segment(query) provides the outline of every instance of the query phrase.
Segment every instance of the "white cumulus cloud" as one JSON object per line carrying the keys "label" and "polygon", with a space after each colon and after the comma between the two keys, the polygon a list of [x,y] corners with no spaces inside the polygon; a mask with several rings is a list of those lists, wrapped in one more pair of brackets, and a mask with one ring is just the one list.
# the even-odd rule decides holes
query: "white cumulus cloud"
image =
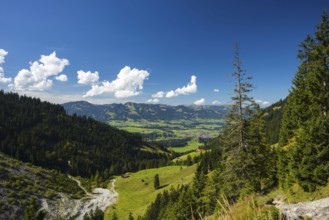
{"label": "white cumulus cloud", "polygon": [[196,76],[194,75],[192,75],[191,78],[191,80],[187,85],[180,88],[178,88],[175,90],[171,90],[166,92],[160,91],[154,94],[152,94],[152,98],[165,98],[163,97],[170,98],[175,97],[179,95],[188,95],[188,94],[197,92]]}
{"label": "white cumulus cloud", "polygon": [[269,103],[271,102],[267,101],[259,100],[255,100],[256,103],[263,107],[265,107],[271,104]]}
{"label": "white cumulus cloud", "polygon": [[28,90],[32,91],[34,90],[43,91],[50,88],[54,84],[52,79],[54,77],[58,80],[63,81],[67,75],[59,75],[70,62],[66,59],[61,59],[56,56],[56,52],[54,52],[49,55],[42,55],[38,62],[37,60],[30,64],[30,69],[24,69],[20,70],[14,80],[14,84],[9,85],[16,90]]}
{"label": "white cumulus cloud", "polygon": [[163,98],[165,96],[165,92],[161,91],[158,92],[152,95],[152,98]]}
{"label": "white cumulus cloud", "polygon": [[191,80],[187,85],[180,88],[177,88],[174,92],[174,90],[167,92],[165,97],[169,98],[174,97],[180,95],[187,95],[191,93],[195,93],[197,90],[196,77],[197,76],[193,75],[191,76]]}
{"label": "white cumulus cloud", "polygon": [[146,101],[149,103],[155,103],[153,104],[158,103],[160,102],[160,100],[156,98],[154,99],[150,99]]}
{"label": "white cumulus cloud", "polygon": [[56,80],[61,81],[63,82],[68,80],[67,75],[63,74],[60,75],[55,77]]}
{"label": "white cumulus cloud", "polygon": [[213,91],[217,93],[219,92],[219,89],[214,89]]}
{"label": "white cumulus cloud", "polygon": [[192,75],[191,78],[190,84],[189,82],[188,85],[184,86],[181,88],[177,88],[175,91],[176,94],[180,95],[183,94],[181,95],[186,95],[191,93],[195,93],[197,91],[196,76],[194,75]]}
{"label": "white cumulus cloud", "polygon": [[166,93],[166,98],[170,98],[173,97],[178,96],[178,93],[174,93],[176,92],[173,90],[170,91]]}
{"label": "white cumulus cloud", "polygon": [[212,103],[212,105],[221,105],[222,103],[220,101],[216,100],[215,99]]}
{"label": "white cumulus cloud", "polygon": [[77,73],[78,83],[81,84],[88,85],[98,83],[99,78],[99,74],[96,70],[94,73],[90,71],[87,72],[80,70]]}
{"label": "white cumulus cloud", "polygon": [[[0,83],[10,83],[12,79],[10,78],[6,78],[4,74],[4,70],[3,67],[0,66]],[[4,63],[5,63],[5,56],[9,53],[3,49],[0,49],[0,65]]]}
{"label": "white cumulus cloud", "polygon": [[116,98],[125,98],[138,95],[142,92],[144,80],[146,80],[150,73],[144,70],[139,70],[135,68],[131,69],[131,68],[127,66],[120,70],[120,71],[117,75],[116,79],[110,82],[108,81],[104,81],[99,84],[94,84],[90,90],[86,92],[86,94],[82,97],[90,97],[98,95],[105,93],[113,93]]}
{"label": "white cumulus cloud", "polygon": [[200,99],[195,101],[194,104],[197,105],[203,105],[205,103],[205,99],[203,98]]}
{"label": "white cumulus cloud", "polygon": [[5,56],[9,53],[3,49],[0,49],[0,64],[3,64],[5,61]]}

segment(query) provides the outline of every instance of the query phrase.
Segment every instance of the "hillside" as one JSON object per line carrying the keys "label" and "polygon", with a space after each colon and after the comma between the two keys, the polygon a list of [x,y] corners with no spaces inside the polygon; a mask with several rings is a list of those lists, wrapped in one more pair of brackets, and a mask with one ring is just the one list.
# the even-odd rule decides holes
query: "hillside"
{"label": "hillside", "polygon": [[[111,219],[115,212],[119,219],[128,219],[129,213],[132,213],[136,220],[138,216],[144,215],[147,208],[154,200],[158,194],[165,191],[169,191],[173,188],[191,183],[194,176],[194,172],[196,168],[196,164],[192,166],[169,166],[158,168],[139,171],[135,173],[130,173],[128,178],[124,178],[118,177],[116,181],[116,188],[119,194],[119,198],[117,203],[106,211],[105,215],[105,219]],[[160,181],[160,189],[154,189],[153,183],[155,174],[158,174]]]}
{"label": "hillside", "polygon": [[0,150],[6,154],[10,155],[22,161],[28,162],[40,166],[58,170],[64,172],[70,171],[71,175],[77,175],[90,177],[98,171],[104,179],[114,174],[159,166],[159,163],[166,164],[167,158],[166,153],[155,146],[145,142],[138,136],[112,127],[96,121],[90,118],[77,116],[75,115],[71,116],[67,115],[63,107],[45,102],[39,100],[1,91],[0,94]]}
{"label": "hillside", "polygon": [[21,219],[25,215],[26,219],[30,219],[40,208],[42,199],[53,201],[57,200],[64,195],[68,198],[75,199],[80,198],[85,194],[78,186],[75,181],[71,180],[65,175],[53,170],[48,170],[18,161],[0,153],[0,219]]}

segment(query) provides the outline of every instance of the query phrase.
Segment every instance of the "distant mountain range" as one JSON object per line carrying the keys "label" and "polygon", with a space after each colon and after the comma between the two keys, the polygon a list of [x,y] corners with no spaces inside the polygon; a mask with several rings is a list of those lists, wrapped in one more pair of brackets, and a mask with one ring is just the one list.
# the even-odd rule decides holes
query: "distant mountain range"
{"label": "distant mountain range", "polygon": [[189,106],[180,105],[178,106],[174,106],[159,104],[154,104],[136,103],[128,102],[124,104],[113,104],[97,105],[93,104],[83,101],[79,101],[75,102],[70,102],[63,104],[68,114],[72,114],[83,115],[91,117],[99,121],[107,123],[113,120],[126,120],[130,119],[135,120],[140,120],[157,121],[161,120],[165,121],[180,120],[203,119],[224,119],[226,114],[229,110],[229,106],[225,106],[223,105],[219,106],[211,105],[197,106],[193,105]]}

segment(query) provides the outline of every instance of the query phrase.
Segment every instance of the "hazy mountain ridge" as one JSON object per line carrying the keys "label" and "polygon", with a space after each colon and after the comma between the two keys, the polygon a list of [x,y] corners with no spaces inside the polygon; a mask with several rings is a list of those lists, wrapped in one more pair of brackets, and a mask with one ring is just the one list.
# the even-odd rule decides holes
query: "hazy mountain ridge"
{"label": "hazy mountain ridge", "polygon": [[173,106],[161,104],[154,104],[136,103],[128,102],[124,104],[112,104],[96,105],[83,101],[76,102],[72,102],[64,103],[63,105],[68,114],[86,115],[100,121],[107,123],[111,120],[125,120],[130,119],[137,120],[141,120],[143,119],[151,121],[162,120],[168,121],[175,120],[186,120],[198,118],[203,119],[223,119],[225,115],[229,110],[229,106],[215,106],[211,105],[207,106],[193,106],[195,105],[187,106],[181,105],[177,106]]}

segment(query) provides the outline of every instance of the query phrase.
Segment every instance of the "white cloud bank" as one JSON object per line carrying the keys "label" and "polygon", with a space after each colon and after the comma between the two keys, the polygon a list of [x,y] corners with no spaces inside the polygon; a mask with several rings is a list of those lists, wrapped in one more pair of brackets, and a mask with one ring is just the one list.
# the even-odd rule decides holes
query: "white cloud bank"
{"label": "white cloud bank", "polygon": [[212,105],[221,105],[222,103],[220,101],[216,100],[215,99],[212,103]]}
{"label": "white cloud bank", "polygon": [[195,93],[197,91],[196,76],[192,74],[190,83],[188,83],[188,85],[181,87],[183,88],[177,88],[174,92],[174,90],[167,92],[166,97],[169,98],[174,97],[180,95],[187,95],[191,93]]}
{"label": "white cloud bank", "polygon": [[156,98],[155,99],[151,99],[147,100],[148,103],[152,103],[155,104],[160,102],[160,100]]}
{"label": "white cloud bank", "polygon": [[199,99],[201,100],[197,100],[193,103],[196,105],[203,105],[205,103],[205,99],[203,98]]}
{"label": "white cloud bank", "polygon": [[219,93],[219,89],[214,89],[213,91],[217,93]]}
{"label": "white cloud bank", "polygon": [[175,97],[179,95],[186,95],[197,92],[197,88],[196,79],[198,78],[194,75],[192,75],[191,78],[191,80],[187,85],[180,88],[175,89],[177,90],[173,90],[166,92],[160,91],[152,95],[153,98],[164,98],[162,97],[170,98]]}
{"label": "white cloud bank", "polygon": [[267,106],[271,104],[269,101],[257,100],[255,100],[256,103],[263,107]]}
{"label": "white cloud bank", "polygon": [[93,74],[91,71],[85,72],[81,70],[80,70],[77,72],[78,76],[77,74],[78,82],[79,84],[90,85],[97,83],[98,83],[99,79],[99,74],[96,70]]}
{"label": "white cloud bank", "polygon": [[3,49],[0,49],[0,79],[0,83],[9,83],[13,80],[10,78],[6,78],[4,74],[4,70],[3,67],[1,67],[2,64],[5,63],[5,56],[9,53]]}
{"label": "white cloud bank", "polygon": [[164,97],[166,93],[162,91],[160,91],[152,95],[152,98],[163,98]]}
{"label": "white cloud bank", "polygon": [[61,74],[61,75],[55,77],[56,80],[61,81],[63,82],[68,80],[67,76],[65,74]]}
{"label": "white cloud bank", "polygon": [[59,75],[70,62],[66,59],[61,59],[56,56],[56,52],[54,52],[49,55],[42,55],[38,62],[37,60],[30,64],[30,69],[24,69],[20,70],[14,80],[14,84],[9,85],[12,89],[21,91],[25,90],[32,91],[36,90],[39,91],[43,91],[49,89],[53,84],[53,80],[49,77],[53,77],[57,80],[62,81],[67,81],[67,76],[63,74]]}
{"label": "white cloud bank", "polygon": [[103,94],[104,93],[114,93],[115,98],[125,98],[138,95],[142,92],[144,80],[146,80],[150,73],[144,70],[139,70],[135,68],[131,69],[130,67],[126,66],[117,74],[117,78],[111,82],[107,81],[104,81],[99,84],[94,84],[90,90],[86,92],[86,94],[82,97],[91,97]]}

